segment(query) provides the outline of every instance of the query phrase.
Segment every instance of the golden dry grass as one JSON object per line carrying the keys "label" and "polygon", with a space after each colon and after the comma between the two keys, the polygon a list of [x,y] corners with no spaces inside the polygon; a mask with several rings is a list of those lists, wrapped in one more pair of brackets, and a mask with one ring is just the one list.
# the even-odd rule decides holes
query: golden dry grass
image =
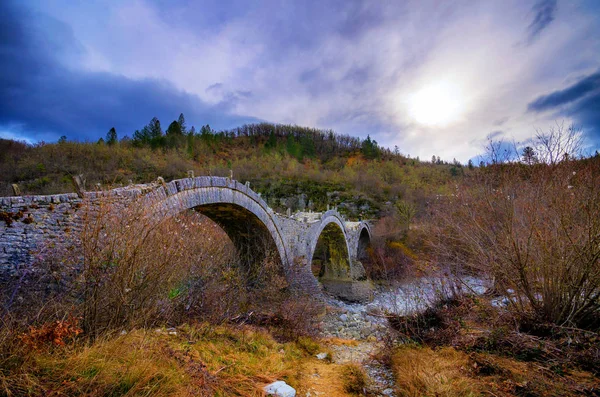
{"label": "golden dry grass", "polygon": [[403,396],[437,396],[441,397],[468,396],[478,395],[480,391],[479,384],[464,373],[468,362],[468,356],[451,348],[445,348],[435,351],[429,348],[405,347],[399,349],[393,356],[393,365],[399,394]]}
{"label": "golden dry grass", "polygon": [[90,345],[74,345],[29,352],[20,364],[12,368],[0,368],[0,395],[24,395],[155,396],[183,396],[190,395],[213,396],[260,396],[264,385],[275,380],[284,380],[297,388],[303,361],[309,358],[295,343],[279,344],[265,331],[249,328],[213,327],[206,325],[180,327],[174,332],[151,330],[135,330],[123,335],[101,338]]}
{"label": "golden dry grass", "polygon": [[315,359],[304,363],[297,395],[304,396],[308,393],[311,395],[333,397],[348,397],[352,395],[345,391],[342,370],[342,366]]}
{"label": "golden dry grass", "polygon": [[591,374],[583,371],[563,369],[562,373],[534,362],[523,362],[512,358],[486,353],[466,353],[447,346],[437,349],[408,345],[397,349],[392,357],[392,364],[396,380],[396,389],[399,396],[426,396],[449,397],[489,396],[575,396],[594,393],[600,385],[597,379]]}

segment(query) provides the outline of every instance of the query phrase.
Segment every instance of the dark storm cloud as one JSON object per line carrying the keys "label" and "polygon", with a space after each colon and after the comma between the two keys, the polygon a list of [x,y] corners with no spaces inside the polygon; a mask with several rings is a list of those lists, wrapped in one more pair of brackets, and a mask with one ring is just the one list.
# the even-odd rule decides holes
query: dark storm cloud
{"label": "dark storm cloud", "polygon": [[575,101],[600,88],[600,71],[586,77],[569,87],[563,90],[556,91],[550,94],[540,97],[536,99],[528,105],[528,110],[539,112],[555,108]]}
{"label": "dark storm cloud", "polygon": [[600,144],[600,91],[598,91],[584,99],[579,103],[575,105],[571,111],[573,115],[577,118],[578,122],[583,128],[586,133],[598,144]]}
{"label": "dark storm cloud", "polygon": [[183,112],[188,120],[188,125],[209,123],[216,128],[226,128],[256,119],[229,115],[230,107],[226,102],[211,107],[194,95],[179,91],[169,82],[153,79],[135,80],[109,73],[70,70],[64,63],[81,52],[82,48],[75,39],[69,27],[54,19],[29,12],[23,8],[2,2],[0,9],[3,21],[0,27],[0,127],[19,125],[24,136],[32,140],[56,138],[63,134],[72,139],[96,139],[114,126],[120,135],[130,135],[156,115],[166,124]]}
{"label": "dark storm cloud", "polygon": [[528,106],[528,110],[533,112],[554,111],[557,116],[566,116],[571,117],[584,128],[594,140],[600,139],[600,71],[596,72],[583,78],[569,87],[540,97],[531,102]]}
{"label": "dark storm cloud", "polygon": [[528,28],[528,42],[530,43],[555,19],[555,15],[557,8],[557,0],[540,0],[533,6],[532,10],[534,13],[534,18]]}

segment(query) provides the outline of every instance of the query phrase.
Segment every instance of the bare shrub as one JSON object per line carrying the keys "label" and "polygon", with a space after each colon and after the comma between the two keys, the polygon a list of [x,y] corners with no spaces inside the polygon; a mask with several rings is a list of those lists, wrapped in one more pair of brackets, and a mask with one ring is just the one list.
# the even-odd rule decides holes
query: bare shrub
{"label": "bare shrub", "polygon": [[373,235],[370,246],[366,250],[368,255],[364,262],[367,273],[370,278],[376,280],[386,280],[388,281],[397,280],[406,276],[414,263],[415,255],[406,243],[407,240],[405,220],[401,217],[395,209],[392,209],[378,221],[373,230]]}
{"label": "bare shrub", "polygon": [[557,164],[519,165],[500,165],[489,167],[457,188],[455,194],[437,201],[432,207],[430,243],[440,263],[446,264],[456,272],[464,271],[493,278],[496,291],[508,298],[510,308],[522,317],[566,326],[599,328],[600,291],[600,164],[595,158],[577,161],[563,161]]}
{"label": "bare shrub", "polygon": [[88,333],[97,334],[104,330],[125,327],[150,325],[158,315],[159,304],[160,299],[168,296],[169,291],[181,276],[181,264],[177,259],[181,257],[184,247],[174,223],[170,220],[160,223],[148,216],[146,208],[135,204],[122,208],[118,203],[102,201],[87,205],[81,239],[82,243],[83,265],[81,276],[84,328]]}

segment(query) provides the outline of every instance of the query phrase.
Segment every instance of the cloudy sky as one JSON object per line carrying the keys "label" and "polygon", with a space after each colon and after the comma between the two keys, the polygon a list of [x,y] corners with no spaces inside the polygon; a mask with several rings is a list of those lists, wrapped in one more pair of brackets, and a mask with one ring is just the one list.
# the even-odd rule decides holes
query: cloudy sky
{"label": "cloudy sky", "polygon": [[481,152],[487,135],[523,141],[557,122],[573,123],[582,127],[592,148],[600,148],[600,2],[596,0],[477,0],[453,1],[313,0],[291,1],[205,0],[85,0],[1,0],[0,11],[0,137],[52,141],[63,135],[78,140],[96,140],[114,126],[120,136],[130,135],[156,115],[165,126],[183,111],[190,126],[208,124],[219,130],[261,120],[333,129],[340,133],[373,138],[386,147],[398,146],[401,152],[426,159],[434,155],[463,161]]}

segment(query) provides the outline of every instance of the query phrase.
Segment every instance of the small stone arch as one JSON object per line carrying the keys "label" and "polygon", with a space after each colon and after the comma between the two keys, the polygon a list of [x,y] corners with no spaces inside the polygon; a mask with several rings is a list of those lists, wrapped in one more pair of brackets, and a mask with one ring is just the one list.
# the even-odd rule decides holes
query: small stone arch
{"label": "small stone arch", "polygon": [[351,273],[351,263],[349,253],[348,246],[343,229],[335,222],[329,222],[323,226],[315,242],[310,261],[313,273],[319,280],[330,279],[340,280],[349,278]]}
{"label": "small stone arch", "polygon": [[370,246],[372,237],[369,225],[363,222],[360,227],[359,237],[358,239],[356,251],[356,259],[361,262],[368,259],[368,249]]}

